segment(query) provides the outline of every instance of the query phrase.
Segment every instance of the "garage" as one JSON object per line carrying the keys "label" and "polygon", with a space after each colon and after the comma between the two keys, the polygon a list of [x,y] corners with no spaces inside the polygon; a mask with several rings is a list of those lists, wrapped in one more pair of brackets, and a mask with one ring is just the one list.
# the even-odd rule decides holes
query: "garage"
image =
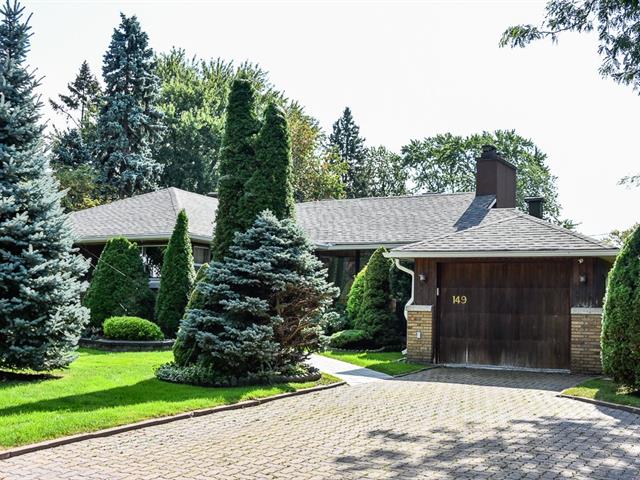
{"label": "garage", "polygon": [[436,362],[444,364],[487,365],[526,368],[568,370],[570,366],[570,286],[571,264],[567,259],[553,261],[475,261],[438,263],[438,299],[435,352]]}

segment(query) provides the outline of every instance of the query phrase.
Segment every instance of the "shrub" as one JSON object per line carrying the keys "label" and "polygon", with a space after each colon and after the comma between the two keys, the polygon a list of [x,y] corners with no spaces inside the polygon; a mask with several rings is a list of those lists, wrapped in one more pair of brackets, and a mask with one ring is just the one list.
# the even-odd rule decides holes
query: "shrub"
{"label": "shrub", "polygon": [[391,298],[389,284],[389,273],[391,261],[383,256],[386,251],[383,246],[374,252],[368,263],[364,279],[363,299],[354,325],[356,329],[365,331],[376,345],[383,346],[397,341],[397,336],[394,331],[394,324],[395,316],[390,310]]}
{"label": "shrub", "polygon": [[189,296],[189,300],[185,308],[185,311],[190,308],[198,301],[198,294],[196,289],[196,285],[204,278],[209,267],[209,263],[204,263],[198,270]]}
{"label": "shrub", "polygon": [[123,316],[107,318],[103,325],[103,331],[106,338],[117,340],[163,340],[164,336],[159,326],[152,322],[138,317]]}
{"label": "shrub", "polygon": [[362,303],[364,291],[365,278],[367,267],[365,266],[356,276],[351,286],[347,297],[346,310],[347,318],[349,322],[349,326],[352,327],[355,325],[356,319],[360,310]]}
{"label": "shrub", "polygon": [[153,313],[154,296],[149,287],[147,273],[145,272],[138,246],[125,238],[117,237],[109,240],[104,248],[94,271],[90,286],[84,299],[84,305],[91,310],[91,325],[100,329],[105,319],[114,316],[130,315],[144,317],[150,317]]}
{"label": "shrub", "polygon": [[628,237],[609,274],[604,305],[601,344],[603,368],[605,372],[613,377],[614,381],[633,390],[640,390],[640,228],[636,228],[634,232]]}
{"label": "shrub", "polygon": [[188,220],[185,210],[181,210],[178,215],[174,229],[164,254],[161,275],[161,281],[155,307],[155,320],[162,329],[165,335],[175,338],[180,320],[184,314],[196,275],[194,266],[191,242],[188,229]]}
{"label": "shrub", "polygon": [[[171,367],[172,378],[180,378],[175,368],[190,371],[195,366],[215,383],[215,378],[244,378],[258,374],[278,374],[298,365],[322,344],[321,327],[332,300],[339,292],[326,282],[326,270],[314,254],[314,249],[302,230],[290,219],[279,221],[271,212],[263,212],[247,232],[235,236],[228,255],[220,262],[212,262],[201,281],[196,284],[194,298],[182,321],[174,347],[175,367]],[[209,384],[200,377],[198,383]],[[161,372],[158,378],[165,378]]]}
{"label": "shrub", "polygon": [[364,330],[350,329],[334,333],[330,338],[329,342],[329,346],[333,348],[344,349],[358,349],[370,347],[372,343],[371,339]]}

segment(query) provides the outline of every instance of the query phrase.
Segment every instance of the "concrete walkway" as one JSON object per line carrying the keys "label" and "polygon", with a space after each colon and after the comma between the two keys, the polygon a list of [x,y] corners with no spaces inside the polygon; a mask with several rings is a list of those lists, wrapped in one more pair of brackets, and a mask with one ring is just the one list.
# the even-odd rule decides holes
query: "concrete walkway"
{"label": "concrete walkway", "polygon": [[392,376],[363,367],[359,367],[349,363],[314,354],[311,357],[308,363],[317,368],[321,371],[335,376],[345,381],[350,385],[356,385],[380,381],[393,378]]}

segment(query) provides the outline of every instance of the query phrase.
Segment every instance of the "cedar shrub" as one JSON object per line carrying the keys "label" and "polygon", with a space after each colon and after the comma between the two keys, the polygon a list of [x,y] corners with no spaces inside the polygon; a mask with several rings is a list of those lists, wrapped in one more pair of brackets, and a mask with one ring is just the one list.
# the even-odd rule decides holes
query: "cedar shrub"
{"label": "cedar shrub", "polygon": [[351,286],[347,297],[346,310],[347,319],[350,326],[356,325],[355,324],[362,305],[364,292],[365,278],[367,267],[366,265],[356,276]]}

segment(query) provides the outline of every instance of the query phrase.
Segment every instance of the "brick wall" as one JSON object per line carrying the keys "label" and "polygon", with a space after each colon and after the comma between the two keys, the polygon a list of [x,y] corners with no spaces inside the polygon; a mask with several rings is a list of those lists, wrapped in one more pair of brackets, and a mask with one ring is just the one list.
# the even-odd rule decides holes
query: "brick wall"
{"label": "brick wall", "polygon": [[577,308],[573,307],[571,311],[571,369],[572,373],[583,373],[598,374],[602,372],[600,353],[600,342],[602,309],[598,308]]}
{"label": "brick wall", "polygon": [[407,357],[408,361],[424,363],[431,363],[432,359],[432,317],[431,306],[417,305],[411,305],[408,307],[407,332]]}

